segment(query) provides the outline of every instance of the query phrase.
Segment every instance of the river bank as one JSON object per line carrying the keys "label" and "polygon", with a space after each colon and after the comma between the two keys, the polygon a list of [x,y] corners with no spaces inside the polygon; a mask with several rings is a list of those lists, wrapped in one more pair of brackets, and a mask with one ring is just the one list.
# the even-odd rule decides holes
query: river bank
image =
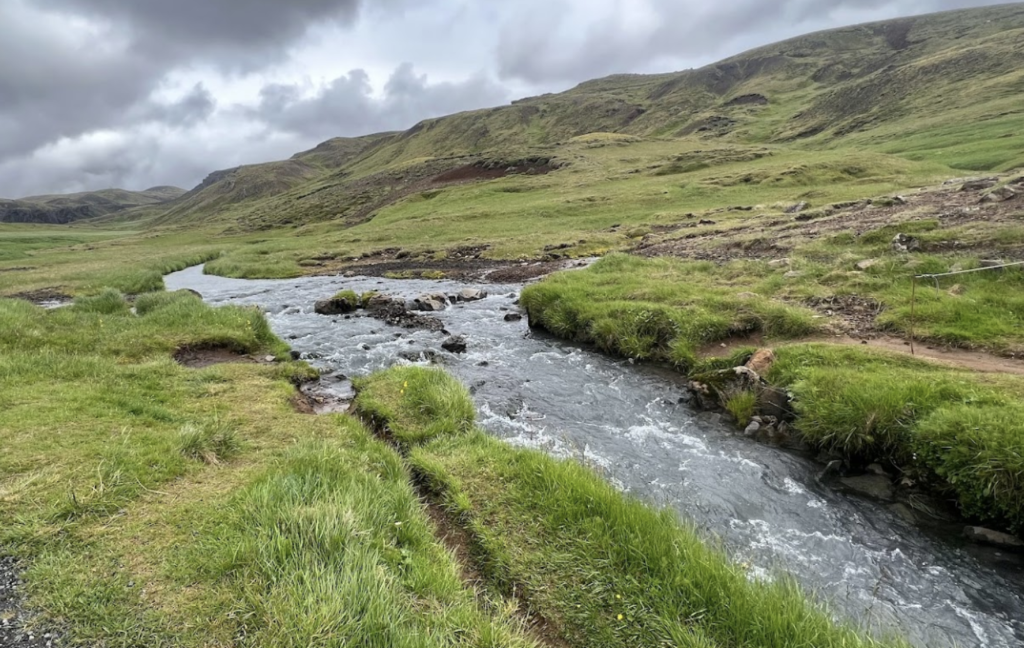
{"label": "river bank", "polygon": [[[753,335],[781,341],[804,337],[821,330],[811,309],[753,293],[736,296],[718,277],[684,262],[608,257],[584,272],[559,275],[524,291],[523,300],[532,324],[565,338],[592,343],[606,351],[629,358],[667,361],[694,379],[691,385],[699,403],[728,411],[740,428],[779,441],[790,436],[843,462],[849,471],[880,465],[894,470],[889,487],[870,489],[890,500],[898,486],[951,495],[967,518],[1015,531],[1024,524],[1024,466],[1020,462],[1023,434],[1019,404],[1024,385],[1018,376],[998,373],[977,373],[900,354],[846,345],[790,343],[752,358],[756,349],[735,341]],[[733,350],[730,357],[700,357],[698,351],[720,340],[730,340]],[[673,281],[689,279],[684,288]]]}
{"label": "river bank", "polygon": [[[737,434],[718,414],[700,414],[678,400],[688,394],[687,381],[678,373],[652,365],[615,359],[583,346],[533,331],[523,322],[504,321],[519,311],[515,301],[522,286],[351,277],[319,277],[278,281],[246,281],[218,278],[192,270],[168,278],[169,289],[192,287],[214,304],[261,305],[275,330],[323,372],[325,386],[348,390],[346,381],[336,382],[335,376],[362,376],[409,360],[440,363],[471,388],[481,424],[488,433],[519,446],[541,449],[557,458],[573,458],[597,470],[616,487],[652,503],[670,508],[722,540],[737,561],[749,563],[754,573],[768,575],[791,572],[806,589],[864,625],[881,629],[896,629],[920,646],[967,645],[980,641],[976,628],[995,646],[1012,636],[1019,596],[1012,583],[1021,569],[1011,556],[968,543],[944,533],[916,526],[886,505],[851,496],[817,482],[821,466],[805,456],[755,442]],[[360,293],[376,291],[409,301],[425,293],[456,294],[464,288],[487,290],[491,297],[426,315],[440,319],[448,333],[395,329],[360,313],[349,318],[317,316],[312,305],[344,289]],[[469,350],[458,355],[445,352],[441,344],[451,335],[464,335]]]}

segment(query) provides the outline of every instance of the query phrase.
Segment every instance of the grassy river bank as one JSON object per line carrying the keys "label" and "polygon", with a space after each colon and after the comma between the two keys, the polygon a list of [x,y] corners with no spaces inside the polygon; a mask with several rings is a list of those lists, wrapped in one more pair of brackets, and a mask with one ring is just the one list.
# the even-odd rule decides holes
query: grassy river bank
{"label": "grassy river bank", "polygon": [[[872,643],[831,620],[789,582],[758,583],[685,523],[622,495],[582,466],[505,445],[478,432],[467,390],[441,371],[416,368],[397,369],[362,380],[355,415],[302,415],[295,406],[295,384],[312,376],[306,365],[287,361],[287,347],[273,336],[259,310],[209,307],[190,293],[155,293],[137,299],[134,312],[118,292],[107,291],[50,312],[22,300],[0,300],[0,433],[5,451],[0,458],[0,511],[7,522],[0,533],[0,550],[22,561],[30,606],[42,614],[35,628],[56,630],[73,645],[432,646],[590,646],[687,645],[857,646]],[[171,359],[178,348],[229,348],[236,361],[193,370]],[[442,526],[462,530],[463,549],[445,543]]]}

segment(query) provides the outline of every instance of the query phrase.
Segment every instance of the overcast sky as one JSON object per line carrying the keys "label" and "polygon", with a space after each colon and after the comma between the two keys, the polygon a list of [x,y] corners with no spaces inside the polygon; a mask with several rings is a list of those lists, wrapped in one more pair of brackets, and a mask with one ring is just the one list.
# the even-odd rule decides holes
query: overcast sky
{"label": "overcast sky", "polygon": [[166,184],[191,188],[212,170],[287,157],[329,138],[409,128],[422,118],[502,104],[519,97],[566,89],[584,80],[620,72],[665,72],[701,66],[749,48],[820,29],[939,10],[997,4],[986,0],[539,0],[0,0],[0,197],[118,187],[137,189]]}

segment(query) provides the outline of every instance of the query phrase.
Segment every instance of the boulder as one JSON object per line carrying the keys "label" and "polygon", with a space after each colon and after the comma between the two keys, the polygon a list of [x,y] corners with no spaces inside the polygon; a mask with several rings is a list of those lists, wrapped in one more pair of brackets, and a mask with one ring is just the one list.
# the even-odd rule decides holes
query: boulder
{"label": "boulder", "polygon": [[522,321],[523,317],[520,313],[509,313],[504,316],[504,322],[518,322]]}
{"label": "boulder", "polygon": [[792,260],[788,258],[782,258],[769,262],[769,267],[774,268],[779,268],[788,267],[792,265]]}
{"label": "boulder", "polygon": [[857,494],[873,499],[886,502],[893,502],[895,499],[895,490],[891,481],[888,477],[880,475],[870,474],[861,476],[839,479],[839,483],[846,489]]}
{"label": "boulder", "polygon": [[858,262],[856,265],[857,270],[865,271],[881,263],[881,259],[869,259]]}
{"label": "boulder", "polygon": [[899,253],[906,253],[918,251],[921,249],[921,243],[917,238],[901,233],[895,236],[892,241],[892,250]]}
{"label": "boulder", "polygon": [[971,541],[1017,551],[1024,551],[1024,541],[1012,535],[981,527],[967,527],[964,531],[964,536]]}
{"label": "boulder", "polygon": [[464,336],[454,336],[449,338],[442,343],[442,348],[450,353],[457,354],[465,353],[467,350],[467,343]]}
{"label": "boulder", "polygon": [[439,312],[447,309],[448,301],[445,295],[437,293],[425,294],[420,296],[413,300],[411,310],[415,310],[431,312]]}
{"label": "boulder", "polygon": [[331,316],[349,314],[354,312],[358,309],[359,304],[347,298],[332,298],[315,302],[315,312],[318,314]]}
{"label": "boulder", "polygon": [[995,189],[981,197],[981,201],[989,203],[1001,203],[1013,199],[1017,196],[1017,192],[1007,186],[1003,186]]}
{"label": "boulder", "polygon": [[478,301],[486,298],[488,295],[487,293],[478,289],[470,289],[468,288],[461,291],[457,294],[457,300],[461,302],[469,302]]}
{"label": "boulder", "polygon": [[764,376],[776,361],[776,356],[772,350],[767,348],[760,349],[754,353],[750,360],[746,363],[745,367],[753,371],[760,376]]}

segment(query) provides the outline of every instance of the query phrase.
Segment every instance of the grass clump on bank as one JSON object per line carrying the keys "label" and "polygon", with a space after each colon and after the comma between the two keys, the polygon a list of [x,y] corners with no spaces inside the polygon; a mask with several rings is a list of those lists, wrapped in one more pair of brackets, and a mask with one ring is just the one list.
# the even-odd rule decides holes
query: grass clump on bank
{"label": "grass clump on bank", "polygon": [[710,263],[657,259],[647,260],[625,255],[612,255],[602,259],[585,271],[560,273],[523,290],[522,301],[532,322],[563,338],[594,344],[604,351],[635,359],[669,361],[684,369],[694,368],[699,347],[732,337],[759,334],[782,339],[807,335],[817,330],[811,310],[773,301],[755,293],[744,293],[716,277],[723,270]]}
{"label": "grass clump on bank", "polygon": [[404,438],[424,441],[411,448],[408,463],[450,514],[471,533],[473,557],[491,588],[503,594],[519,596],[532,614],[550,621],[562,641],[581,646],[692,646],[763,645],[866,646],[874,643],[837,624],[815,606],[787,579],[773,584],[750,580],[746,572],[668,511],[658,511],[620,493],[587,468],[571,462],[560,462],[539,452],[514,448],[475,431],[446,434],[425,433],[433,418],[462,422],[473,405],[463,390],[460,403],[452,392],[432,400],[446,405],[425,417],[421,388],[449,384],[436,369],[407,368],[391,370],[362,381],[359,401],[388,406],[371,408],[376,426],[405,430]]}
{"label": "grass clump on bank", "polygon": [[396,367],[367,379],[357,379],[354,383],[359,393],[355,405],[360,416],[386,429],[389,435],[402,445],[410,446],[441,437],[465,435],[472,430],[475,420],[475,409],[464,385],[442,370],[411,367]]}
{"label": "grass clump on bank", "polygon": [[[859,462],[888,461],[957,501],[966,516],[1021,531],[1024,524],[1024,417],[1015,417],[1024,393],[1024,380],[1014,377],[992,378],[933,364],[853,348],[799,343],[777,349],[779,361],[766,378],[795,396],[796,428],[807,442]],[[722,266],[669,259],[643,259],[618,255],[604,258],[585,271],[558,274],[524,290],[522,299],[532,322],[561,337],[595,344],[603,350],[630,358],[671,361],[683,371],[696,372],[730,368],[738,363],[697,358],[696,349],[718,340],[760,332],[781,342],[814,331],[812,312],[761,296],[785,296],[775,276],[756,277],[741,262]],[[971,280],[967,292],[991,296],[990,310],[976,309],[954,326],[972,328],[978,318],[992,326],[980,326],[974,335],[992,335],[987,342],[1001,344],[1006,323],[1014,321],[1017,296],[1008,286],[1020,279],[1015,272],[1005,272]],[[960,314],[928,310],[927,304],[959,297],[922,290],[927,295],[918,306],[918,327],[940,337],[945,319]],[[745,392],[722,394],[722,405],[741,423],[754,414],[754,394]],[[891,270],[863,277],[863,287],[884,285],[893,294]],[[900,307],[882,318],[885,325],[893,325],[906,315]],[[938,271],[938,259],[924,270]],[[1000,310],[1006,317],[996,318],[992,309]],[[804,290],[815,291],[812,278]],[[739,297],[740,285],[751,292]]]}
{"label": "grass clump on bank", "polygon": [[1015,531],[1024,530],[1024,382],[1016,377],[994,377],[950,369],[907,358],[900,358],[853,348],[838,348],[825,345],[799,345],[777,349],[778,361],[767,378],[789,389],[795,398],[798,431],[812,444],[866,462],[885,458],[955,499],[965,515],[974,519],[1008,526]]}

